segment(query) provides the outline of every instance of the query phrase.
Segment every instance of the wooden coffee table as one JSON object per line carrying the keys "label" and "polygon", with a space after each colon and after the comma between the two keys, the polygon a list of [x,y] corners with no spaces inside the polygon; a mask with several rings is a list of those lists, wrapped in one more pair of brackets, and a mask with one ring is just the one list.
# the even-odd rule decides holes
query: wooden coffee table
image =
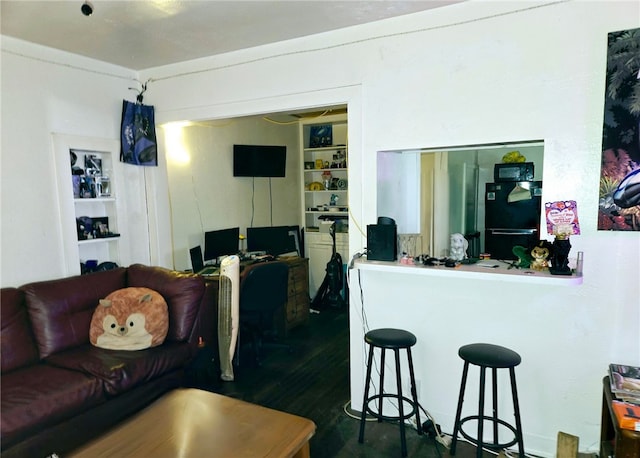
{"label": "wooden coffee table", "polygon": [[177,389],[169,393],[135,415],[97,439],[77,450],[69,456],[90,458],[107,457],[175,457],[188,458],[214,457],[227,458],[288,457],[309,458],[309,439],[314,435],[316,427],[311,420],[198,389]]}

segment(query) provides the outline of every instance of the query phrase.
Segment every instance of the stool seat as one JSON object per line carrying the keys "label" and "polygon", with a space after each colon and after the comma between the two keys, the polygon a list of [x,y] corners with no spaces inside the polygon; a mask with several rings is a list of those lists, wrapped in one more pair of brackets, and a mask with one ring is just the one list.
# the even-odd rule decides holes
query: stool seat
{"label": "stool seat", "polygon": [[406,348],[411,347],[416,344],[417,340],[414,334],[404,330],[389,328],[383,328],[381,329],[372,330],[366,333],[365,338],[365,342],[376,347],[389,349],[400,348]]}
{"label": "stool seat", "polygon": [[493,368],[507,368],[514,367],[520,364],[521,358],[519,354],[512,350],[498,345],[483,343],[476,343],[463,346],[459,349],[458,354],[463,360],[475,365]]}

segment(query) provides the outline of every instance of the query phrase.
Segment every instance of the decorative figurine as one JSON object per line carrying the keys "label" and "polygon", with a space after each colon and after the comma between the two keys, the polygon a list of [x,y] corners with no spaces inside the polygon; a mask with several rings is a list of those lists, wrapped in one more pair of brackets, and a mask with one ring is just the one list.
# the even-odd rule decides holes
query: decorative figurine
{"label": "decorative figurine", "polygon": [[516,267],[521,268],[530,268],[532,260],[531,252],[523,246],[516,245],[512,248],[512,252],[518,259]]}
{"label": "decorative figurine", "polygon": [[548,258],[550,254],[550,246],[549,242],[545,240],[540,240],[536,245],[531,251],[532,260],[531,263],[531,269],[540,271],[547,269],[549,265],[548,262]]}
{"label": "decorative figurine", "polygon": [[571,246],[568,235],[559,233],[555,237],[552,249],[551,266],[549,269],[550,273],[557,275],[571,275],[571,270],[568,265],[568,257]]}
{"label": "decorative figurine", "polygon": [[467,258],[468,241],[464,237],[461,233],[455,233],[450,235],[450,254],[449,258],[456,261],[461,261]]}
{"label": "decorative figurine", "polygon": [[325,170],[322,174],[322,180],[324,187],[325,190],[329,190],[331,187],[332,174],[329,170]]}

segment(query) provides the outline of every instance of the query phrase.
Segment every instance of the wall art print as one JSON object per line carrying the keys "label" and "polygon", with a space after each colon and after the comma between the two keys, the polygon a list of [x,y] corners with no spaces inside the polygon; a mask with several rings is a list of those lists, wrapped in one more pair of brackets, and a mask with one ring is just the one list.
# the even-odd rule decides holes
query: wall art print
{"label": "wall art print", "polygon": [[601,167],[599,194],[598,229],[614,231],[640,231],[640,28],[608,33],[608,44]]}

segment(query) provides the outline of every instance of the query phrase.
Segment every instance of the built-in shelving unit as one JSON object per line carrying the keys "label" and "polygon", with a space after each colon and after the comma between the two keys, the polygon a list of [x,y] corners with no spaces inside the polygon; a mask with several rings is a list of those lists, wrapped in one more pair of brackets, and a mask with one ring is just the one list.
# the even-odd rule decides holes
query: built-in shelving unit
{"label": "built-in shelving unit", "polygon": [[64,264],[69,275],[81,273],[81,264],[111,262],[123,266],[122,238],[127,236],[120,233],[119,226],[124,219],[122,204],[118,193],[122,189],[118,163],[119,145],[118,140],[87,138],[58,134],[54,134],[53,138],[60,211],[61,229],[64,251]]}
{"label": "built-in shelving unit", "polygon": [[304,226],[307,232],[319,231],[322,223],[337,216],[348,217],[348,166],[347,121],[345,115],[337,115],[301,122],[301,139],[303,146],[302,156],[304,189]]}
{"label": "built-in shelving unit", "polygon": [[302,173],[302,191],[301,201],[303,205],[301,220],[301,225],[305,232],[305,256],[309,258],[309,296],[314,297],[324,278],[326,265],[331,258],[333,249],[332,240],[328,232],[330,224],[337,220],[336,246],[343,259],[348,255],[348,141],[347,114],[338,114],[300,120],[300,134]]}

